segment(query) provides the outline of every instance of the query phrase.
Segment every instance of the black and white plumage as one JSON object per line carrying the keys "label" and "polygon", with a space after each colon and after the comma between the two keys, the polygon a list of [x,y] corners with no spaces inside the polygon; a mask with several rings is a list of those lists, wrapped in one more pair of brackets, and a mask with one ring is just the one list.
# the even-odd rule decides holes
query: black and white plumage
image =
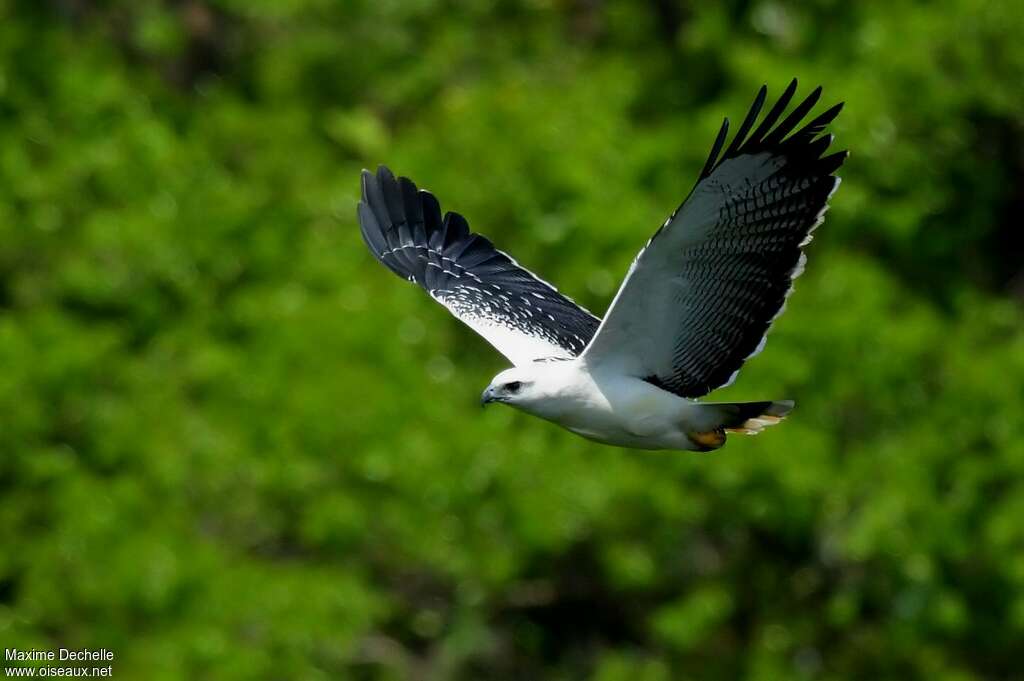
{"label": "black and white plumage", "polygon": [[487,238],[470,232],[465,217],[450,211],[442,217],[438,201],[430,192],[420,190],[407,178],[396,179],[387,167],[381,166],[375,175],[364,170],[358,214],[364,240],[377,258],[396,274],[418,284],[462,321],[479,333],[516,365],[543,358],[571,358],[581,354],[601,321],[495,248]]}
{"label": "black and white plumage", "polygon": [[483,236],[470,232],[466,219],[454,212],[443,216],[436,198],[381,166],[375,175],[364,170],[358,214],[364,240],[377,258],[397,275],[417,283],[512,361],[515,367],[499,374],[484,393],[484,402],[500,401],[555,422],[579,434],[605,443],[651,449],[715,449],[724,443],[726,431],[755,432],[785,416],[793,405],[788,401],[720,404],[691,401],[731,381],[747,358],[759,351],[771,322],[780,313],[804,262],[803,248],[823,218],[829,198],[840,182],[834,174],[846,157],[846,151],[826,154],[833,138],[824,129],[840,113],[841,103],[802,124],[822,93],[819,87],[782,118],[797,88],[795,79],[759,123],[767,91],[763,86],[727,148],[728,120],[724,123],[694,189],[637,255],[603,322],[515,262]]}

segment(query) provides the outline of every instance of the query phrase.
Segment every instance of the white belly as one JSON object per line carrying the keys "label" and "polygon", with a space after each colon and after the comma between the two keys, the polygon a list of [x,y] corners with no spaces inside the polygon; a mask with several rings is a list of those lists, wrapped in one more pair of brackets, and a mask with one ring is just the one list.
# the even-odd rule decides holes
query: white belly
{"label": "white belly", "polygon": [[616,375],[603,376],[599,373],[592,375],[576,363],[567,363],[563,385],[573,385],[573,390],[566,390],[549,404],[525,410],[558,424],[579,435],[606,444],[633,448],[691,450],[702,449],[686,436],[694,429],[686,425],[692,421],[700,405],[662,390],[640,379]]}

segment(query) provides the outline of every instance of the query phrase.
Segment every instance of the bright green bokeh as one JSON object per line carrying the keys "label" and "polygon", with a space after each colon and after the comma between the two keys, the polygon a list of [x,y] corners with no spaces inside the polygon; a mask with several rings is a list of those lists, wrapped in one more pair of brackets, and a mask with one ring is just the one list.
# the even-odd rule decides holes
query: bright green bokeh
{"label": "bright green bokeh", "polygon": [[[0,647],[105,647],[115,651],[114,677],[137,679],[593,679],[601,681],[840,679],[957,681],[1024,678],[1024,309],[1024,13],[1014,1],[762,2],[251,0],[0,0]],[[832,131],[852,155],[797,289],[764,350],[721,397],[798,401],[786,424],[708,455],[634,452],[602,447],[505,408],[478,409],[478,393],[506,362],[417,289],[390,275],[365,251],[355,221],[359,169],[386,162],[591,310],[604,310],[633,255],[691,187],[724,115],[740,120],[762,82],[776,95],[796,75],[804,92],[824,84],[823,104],[848,102]]]}

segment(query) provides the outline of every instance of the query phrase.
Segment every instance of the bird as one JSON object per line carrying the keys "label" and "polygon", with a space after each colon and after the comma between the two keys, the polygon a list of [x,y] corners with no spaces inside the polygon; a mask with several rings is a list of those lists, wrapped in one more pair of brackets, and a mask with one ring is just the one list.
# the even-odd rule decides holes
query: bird
{"label": "bird", "polygon": [[781,312],[806,259],[803,253],[841,180],[835,174],[849,154],[846,150],[828,153],[834,137],[825,130],[843,108],[842,101],[803,124],[823,92],[819,86],[782,118],[798,87],[795,78],[758,123],[767,98],[767,86],[762,86],[728,147],[729,119],[724,120],[694,187],[633,260],[603,319],[589,312],[474,231],[459,212],[442,213],[437,197],[381,164],[375,173],[363,169],[357,215],[362,237],[375,258],[395,274],[419,286],[497,349],[513,366],[498,373],[483,392],[480,404],[501,403],[554,423],[585,438],[608,445],[647,450],[710,451],[724,446],[728,433],[755,434],[785,418],[795,406],[791,400],[724,403],[698,401],[713,390],[732,383],[745,361],[762,350],[770,325]]}

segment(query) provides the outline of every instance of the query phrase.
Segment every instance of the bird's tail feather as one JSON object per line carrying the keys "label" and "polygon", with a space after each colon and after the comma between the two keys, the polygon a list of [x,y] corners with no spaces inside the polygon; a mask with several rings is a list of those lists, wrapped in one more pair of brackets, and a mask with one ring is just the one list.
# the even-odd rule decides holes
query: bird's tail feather
{"label": "bird's tail feather", "polygon": [[759,433],[767,426],[774,425],[782,421],[794,407],[794,402],[790,400],[782,400],[778,401],[770,401],[714,405],[725,408],[733,413],[723,422],[723,428],[727,431],[751,435]]}
{"label": "bird's tail feather", "polygon": [[761,432],[765,427],[776,424],[783,420],[794,407],[794,402],[790,400],[746,402],[736,403],[699,403],[700,413],[699,427],[696,432],[688,433],[688,437],[695,443],[709,450],[716,449],[724,444],[726,433],[739,433],[753,435]]}

